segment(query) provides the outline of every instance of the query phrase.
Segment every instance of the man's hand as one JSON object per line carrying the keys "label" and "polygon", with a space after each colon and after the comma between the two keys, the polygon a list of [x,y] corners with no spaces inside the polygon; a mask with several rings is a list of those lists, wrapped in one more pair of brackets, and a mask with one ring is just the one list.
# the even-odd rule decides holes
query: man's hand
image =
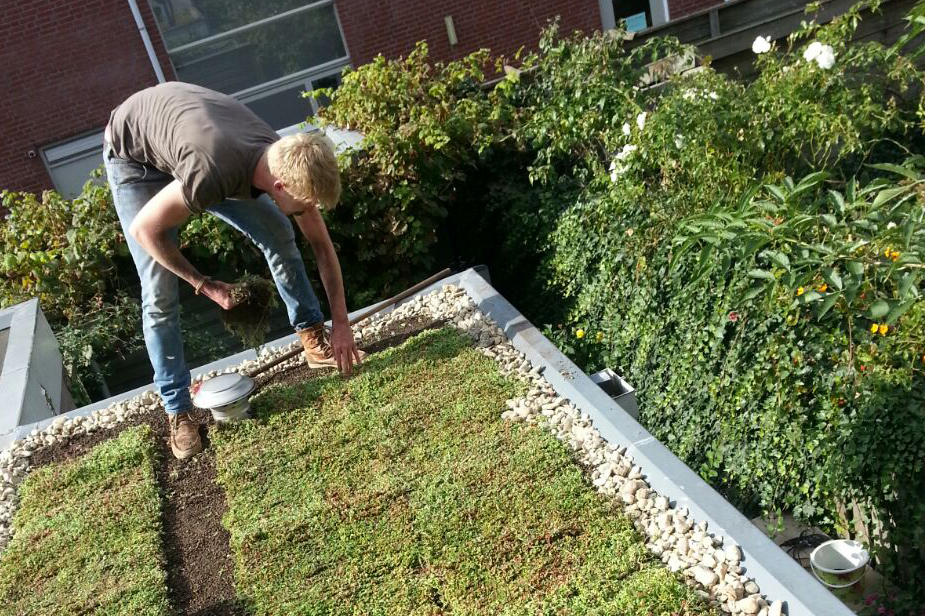
{"label": "man's hand", "polygon": [[224,282],[210,279],[206,279],[200,289],[200,293],[212,300],[225,310],[229,310],[237,304],[232,297],[231,292],[235,286]]}
{"label": "man's hand", "polygon": [[352,373],[353,363],[360,364],[361,360],[359,353],[354,340],[352,330],[349,324],[342,325],[334,325],[330,338],[330,343],[338,368],[343,375],[349,377]]}

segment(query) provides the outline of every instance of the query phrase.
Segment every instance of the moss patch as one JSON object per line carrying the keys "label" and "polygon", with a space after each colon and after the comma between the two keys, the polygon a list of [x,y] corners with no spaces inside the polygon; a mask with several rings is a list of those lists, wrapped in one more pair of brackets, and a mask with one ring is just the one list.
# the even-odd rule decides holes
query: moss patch
{"label": "moss patch", "polygon": [[21,502],[14,521],[15,535],[0,560],[0,614],[126,614],[159,616],[169,614],[160,538],[160,515],[158,489],[154,473],[154,445],[149,427],[143,426],[128,430],[76,460],[47,466],[36,471],[26,479],[20,489]]}
{"label": "moss patch", "polygon": [[495,364],[477,352],[455,331],[443,330],[422,334],[393,350],[370,357],[357,377],[347,381],[335,376],[266,391],[255,400],[256,420],[221,429],[214,437],[218,474],[230,500],[225,522],[231,533],[239,590],[258,614],[556,614],[687,615],[711,613],[696,596],[650,556],[630,522],[590,486],[568,450],[551,435],[534,427],[504,422],[498,417],[506,399],[522,393],[522,386],[501,377]]}

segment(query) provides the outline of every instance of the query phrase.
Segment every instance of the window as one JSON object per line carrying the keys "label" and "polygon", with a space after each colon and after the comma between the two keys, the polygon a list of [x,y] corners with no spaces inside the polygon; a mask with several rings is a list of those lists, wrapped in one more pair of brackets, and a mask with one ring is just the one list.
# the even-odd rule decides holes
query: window
{"label": "window", "polygon": [[647,29],[653,25],[652,17],[649,0],[613,0],[614,14],[617,23],[625,20],[627,31],[638,31]]}
{"label": "window", "polygon": [[306,4],[303,0],[150,0],[154,14],[179,79],[230,94],[241,100],[276,129],[303,121],[316,110],[312,100],[301,97],[303,91],[317,87],[312,82],[338,73],[349,61],[333,1],[323,0]]}
{"label": "window", "polygon": [[625,23],[627,31],[634,32],[662,25],[669,20],[667,0],[599,0],[602,25],[605,30],[617,27],[621,22]]}
{"label": "window", "polygon": [[103,131],[45,147],[42,151],[42,156],[57,191],[66,197],[71,198],[79,195],[91,172],[103,164],[102,154],[103,146]]}

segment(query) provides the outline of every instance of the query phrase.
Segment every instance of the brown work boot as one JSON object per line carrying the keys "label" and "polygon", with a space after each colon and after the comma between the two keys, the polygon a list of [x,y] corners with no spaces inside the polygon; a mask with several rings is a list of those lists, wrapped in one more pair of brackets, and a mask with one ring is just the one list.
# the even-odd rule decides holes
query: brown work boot
{"label": "brown work boot", "polygon": [[[324,328],[324,323],[319,324],[298,332],[302,343],[307,364],[311,368],[338,367],[332,348],[328,342]],[[361,360],[365,357],[365,353],[358,349],[358,354]]]}
{"label": "brown work boot", "polygon": [[198,428],[198,424],[188,413],[168,414],[170,429],[170,443],[173,454],[178,459],[185,459],[193,456],[202,451],[203,447]]}

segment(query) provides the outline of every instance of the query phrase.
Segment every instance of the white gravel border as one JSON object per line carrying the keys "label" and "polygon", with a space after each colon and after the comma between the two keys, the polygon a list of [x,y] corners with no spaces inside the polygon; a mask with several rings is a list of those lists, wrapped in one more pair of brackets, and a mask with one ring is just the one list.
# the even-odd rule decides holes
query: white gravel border
{"label": "white gravel border", "polygon": [[[603,439],[588,415],[580,412],[574,404],[559,396],[542,375],[542,366],[535,366],[512,345],[498,325],[486,317],[462,288],[449,285],[405,303],[389,313],[376,315],[355,328],[355,336],[359,341],[377,334],[388,325],[416,316],[445,320],[472,338],[479,351],[498,363],[502,374],[521,380],[529,387],[524,397],[508,400],[501,416],[504,420],[533,424],[550,431],[573,451],[577,460],[587,468],[594,468],[589,478],[596,489],[613,500],[633,522],[636,528],[646,539],[648,548],[711,605],[728,614],[748,616],[782,616],[783,602],[765,599],[756,583],[746,576],[741,565],[742,553],[738,546],[708,532],[707,523],[692,520],[687,508],[673,508],[667,498],[656,493],[645,480],[645,470],[634,464],[625,447],[612,444]],[[40,448],[70,437],[113,426],[139,413],[160,408],[160,401],[152,390],[131,398],[119,401],[88,416],[59,417],[43,430],[35,430],[0,452],[0,552],[8,543],[12,534],[11,521],[18,502],[17,487],[29,472],[31,455]],[[259,358],[198,376],[197,381],[221,373],[254,369],[273,360],[299,344],[294,342],[289,345],[261,352]],[[302,362],[300,355],[271,369],[267,375],[287,370]]]}

